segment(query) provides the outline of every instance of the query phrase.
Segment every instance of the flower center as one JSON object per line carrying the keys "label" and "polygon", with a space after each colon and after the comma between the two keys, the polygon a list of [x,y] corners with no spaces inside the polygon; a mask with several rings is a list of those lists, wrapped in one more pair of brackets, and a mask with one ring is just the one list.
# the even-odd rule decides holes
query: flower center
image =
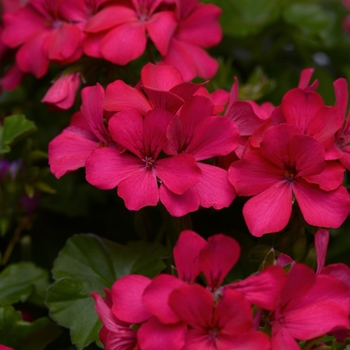
{"label": "flower center", "polygon": [[142,160],[145,164],[147,169],[148,168],[152,168],[154,166],[155,160],[151,157],[145,156]]}
{"label": "flower center", "polygon": [[296,170],[294,169],[286,169],[284,175],[287,180],[291,182],[294,181],[296,173]]}

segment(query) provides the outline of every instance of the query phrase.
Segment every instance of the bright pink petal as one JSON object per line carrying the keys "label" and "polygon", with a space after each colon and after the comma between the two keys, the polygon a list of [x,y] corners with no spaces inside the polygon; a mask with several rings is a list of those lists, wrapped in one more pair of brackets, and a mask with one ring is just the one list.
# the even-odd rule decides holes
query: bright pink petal
{"label": "bright pink petal", "polygon": [[100,51],[105,59],[113,63],[120,65],[125,65],[131,61],[141,56],[145,50],[147,40],[145,30],[145,23],[125,23],[109,31],[101,41],[100,44]]}
{"label": "bright pink petal", "polygon": [[347,113],[348,99],[348,84],[345,78],[340,78],[333,82],[336,99],[335,107],[339,110],[342,119],[345,119]]}
{"label": "bright pink petal", "polygon": [[192,154],[197,160],[202,160],[212,158],[212,157],[226,155],[238,147],[239,132],[238,128],[232,120],[226,117],[220,116],[219,117],[213,116],[205,119],[197,128],[190,143],[186,149],[186,153]]}
{"label": "bright pink petal", "polygon": [[91,87],[87,87],[83,89],[81,93],[82,99],[82,104],[80,109],[84,116],[88,124],[91,131],[95,134],[97,138],[101,141],[107,142],[109,138],[109,135],[103,119],[103,113],[102,104],[104,97],[104,91],[101,85],[97,83],[97,85]]}
{"label": "bright pink petal", "polygon": [[44,42],[43,47],[47,56],[50,60],[57,61],[61,61],[69,59],[73,56],[75,57],[76,53],[78,50],[82,53],[81,44],[82,46],[83,35],[80,29],[75,25],[63,22],[59,29],[52,31],[46,38]]}
{"label": "bright pink petal", "polygon": [[336,278],[345,284],[348,289],[348,290],[350,294],[350,267],[342,263],[335,263],[337,264],[332,264],[327,266],[322,269],[320,273],[332,276]]}
{"label": "bright pink petal", "polygon": [[168,325],[162,324],[156,317],[152,317],[140,326],[140,328],[137,332],[137,337],[141,348],[144,350],[167,349],[168,350],[179,350],[183,349],[187,328],[186,324],[182,323]]}
{"label": "bright pink petal", "polygon": [[125,6],[120,6],[116,5],[114,6],[108,6],[104,8],[91,17],[86,24],[85,31],[91,33],[96,33],[113,27],[118,26],[127,22],[136,22],[138,19],[136,14],[134,10]]}
{"label": "bright pink petal", "polygon": [[184,102],[182,98],[171,92],[167,91],[160,91],[146,87],[144,85],[143,89],[149,99],[151,103],[154,107],[160,107],[164,109],[173,113],[176,113],[180,107],[181,107]]}
{"label": "bright pink petal", "polygon": [[146,287],[151,283],[151,279],[147,277],[139,275],[128,275],[117,280],[113,285],[111,291],[113,303],[112,310],[113,314],[119,319],[125,322],[134,323],[139,323],[148,319],[151,315],[144,306],[142,302],[142,295]]}
{"label": "bright pink petal", "polygon": [[156,206],[159,200],[159,193],[157,181],[156,177],[153,171],[144,167],[139,170],[140,171],[135,172],[128,177],[122,180],[119,184],[117,192],[120,197],[124,199],[126,207],[130,210],[139,210],[146,206]]}
{"label": "bright pink petal", "polygon": [[313,183],[319,185],[320,188],[326,191],[331,191],[337,189],[342,183],[344,179],[344,175],[345,169],[343,165],[337,161],[326,161],[325,163],[326,167],[321,173],[314,175],[303,177],[309,183]]}
{"label": "bright pink petal", "polygon": [[213,109],[213,105],[211,101],[207,98],[200,96],[193,96],[184,104],[181,110],[180,115],[180,119],[182,123],[185,136],[185,140],[181,141],[185,144],[188,144],[192,139],[199,125],[205,120],[212,115]]}
{"label": "bright pink petal", "polygon": [[212,4],[206,4],[198,3],[194,11],[185,19],[181,22],[180,31],[177,37],[180,40],[199,46],[205,47],[209,47],[213,46],[217,44],[221,41],[222,37],[222,30],[219,21],[219,17],[223,11],[220,8]]}
{"label": "bright pink petal", "polygon": [[108,125],[109,131],[113,140],[119,144],[124,148],[135,154],[140,160],[144,158],[144,154],[140,151],[144,149],[144,124],[143,119],[141,115],[136,109],[130,108],[126,108],[121,111],[110,118]]}
{"label": "bright pink petal", "polygon": [[277,322],[274,324],[272,328],[271,343],[271,349],[274,350],[300,350],[300,347],[294,338],[289,334],[288,330],[284,329],[284,328],[279,326]]}
{"label": "bright pink petal", "polygon": [[168,91],[175,86],[184,82],[181,73],[174,66],[168,65],[162,65],[160,64],[156,65],[152,63],[148,63],[141,69],[141,77],[142,85],[147,87],[154,88],[160,90]]}
{"label": "bright pink petal", "polygon": [[238,196],[248,196],[255,195],[272,187],[284,180],[284,170],[280,169],[274,164],[270,162],[262,155],[260,151],[252,151],[245,153],[241,160],[232,163],[228,171],[228,178],[230,182],[234,187]]}
{"label": "bright pink petal", "polygon": [[136,173],[144,173],[145,167],[141,160],[134,156],[126,154],[120,154],[120,151],[110,147],[103,147],[95,150],[86,160],[86,180],[95,187],[106,190],[115,188],[123,180]]}
{"label": "bright pink petal", "polygon": [[319,274],[324,267],[325,266],[326,256],[329,240],[329,231],[324,229],[319,229],[315,234],[314,238],[315,242],[316,255],[317,261],[317,269],[316,274]]}
{"label": "bright pink petal", "polygon": [[145,290],[142,297],[143,303],[147,310],[155,316],[157,317],[159,321],[165,324],[173,324],[179,322],[180,320],[178,317],[168,305],[168,301],[170,293],[175,289],[186,284],[182,280],[171,275],[165,274],[160,274],[152,280],[152,281]]}
{"label": "bright pink petal", "polygon": [[287,123],[294,125],[303,133],[307,133],[308,128],[317,113],[319,109],[323,107],[324,105],[322,98],[318,93],[312,91],[310,92],[306,92],[298,87],[287,92],[283,98],[282,103],[282,107]]}
{"label": "bright pink petal", "polygon": [[251,136],[255,130],[259,128],[264,122],[264,121],[259,118],[254,112],[252,106],[248,103],[244,101],[235,101],[231,106],[225,114],[226,116],[230,118],[235,122],[239,129],[239,134],[242,136]]}
{"label": "bright pink petal", "polygon": [[[185,101],[188,99],[198,91],[206,82],[197,84],[195,84],[191,82],[184,82],[182,83],[177,85],[170,89],[170,92],[174,93],[179,96]],[[210,98],[213,96],[207,95],[209,96],[204,96],[214,101]]]}
{"label": "bright pink petal", "polygon": [[135,108],[139,113],[144,114],[152,108],[149,102],[142,92],[126,84],[122,80],[117,80],[108,85],[106,89],[105,95],[105,99],[103,105],[103,109],[114,112],[119,111],[124,108]]}
{"label": "bright pink petal", "polygon": [[23,45],[19,49],[16,54],[16,61],[20,69],[24,72],[30,73],[34,74],[36,78],[40,78],[44,76],[48,69],[49,65],[49,61],[44,53],[43,48],[43,42],[47,36],[46,32],[40,34],[33,37]]}
{"label": "bright pink petal", "polygon": [[69,172],[85,166],[86,160],[92,152],[98,148],[99,146],[98,140],[90,139],[92,135],[84,133],[83,130],[76,127],[68,127],[59,135],[50,142],[48,151],[49,163],[51,172],[58,178]]}
{"label": "bright pink petal", "polygon": [[313,73],[315,69],[313,68],[307,68],[301,71],[299,81],[298,85],[298,88],[303,89],[307,88],[311,79]]}
{"label": "bright pink petal", "polygon": [[176,194],[172,192],[165,186],[161,184],[159,192],[160,200],[164,206],[171,216],[177,217],[181,217],[191,212],[197,211],[200,205],[200,201],[197,192],[192,188],[188,189],[184,194],[180,195]]}
{"label": "bright pink petal", "polygon": [[268,266],[261,272],[255,275],[253,275],[241,281],[232,283],[226,286],[228,288],[237,290],[244,294],[245,298],[251,303],[266,310],[274,310],[287,276],[286,275],[283,269],[278,266]]}
{"label": "bright pink petal", "polygon": [[227,171],[218,167],[203,163],[196,163],[202,172],[202,176],[200,181],[195,185],[194,189],[197,193],[200,200],[200,205],[205,208],[213,207],[218,210],[224,208],[228,207],[232,202],[236,196],[235,190],[231,184],[228,180],[228,176]]}
{"label": "bright pink petal", "polygon": [[175,66],[181,73],[185,81],[189,81],[197,76],[201,77],[205,79],[209,79],[214,76],[217,71],[218,67],[218,62],[213,58],[204,50],[192,44],[187,43],[177,40],[173,38],[170,43],[167,56],[164,58],[164,62],[171,65]]}
{"label": "bright pink petal", "polygon": [[193,231],[189,230],[184,230],[186,231],[182,231],[179,237],[173,250],[175,264],[179,278],[188,283],[193,283],[195,279],[199,274],[201,269],[199,262],[199,256],[200,252],[207,243],[205,239]]}
{"label": "bright pink petal", "polygon": [[171,192],[181,195],[185,193],[185,191],[192,187],[201,180],[201,171],[196,162],[193,156],[186,154],[180,154],[175,156],[174,156],[157,160],[153,168],[156,175],[164,184]]}
{"label": "bright pink petal", "polygon": [[206,279],[208,286],[213,290],[217,289],[222,283],[228,273],[236,263],[238,261],[240,254],[240,245],[232,238],[222,234],[217,234],[209,237],[207,245],[200,251],[200,263],[201,269]]}
{"label": "bright pink petal", "polygon": [[273,186],[250,199],[248,201],[243,208],[243,214],[249,230],[253,236],[259,237],[267,233],[279,232],[286,227],[290,218],[292,210],[292,190],[290,184],[284,181],[281,181]]}
{"label": "bright pink petal", "polygon": [[350,212],[350,198],[346,189],[342,186],[335,190],[327,192],[320,189],[317,186],[309,184],[301,179],[294,182],[293,191],[306,222],[313,226],[317,226],[333,228],[338,228],[346,219]]}
{"label": "bright pink petal", "polygon": [[6,90],[11,91],[18,87],[23,79],[25,74],[20,70],[17,64],[14,64],[8,68],[1,79],[1,84],[3,89]]}
{"label": "bright pink petal", "polygon": [[10,47],[16,47],[23,44],[29,40],[34,36],[49,29],[45,24],[45,18],[41,16],[38,12],[27,6],[14,13],[4,13],[3,18],[4,24],[2,38],[3,43]]}
{"label": "bright pink petal", "polygon": [[225,289],[222,297],[217,304],[215,309],[214,314],[213,324],[219,329],[219,335],[224,334],[232,336],[238,336],[243,333],[251,330],[253,326],[252,315],[252,310],[251,306],[242,293],[235,290],[229,289]]}
{"label": "bright pink petal", "polygon": [[250,331],[233,337],[229,335],[225,335],[225,337],[222,335],[218,337],[216,342],[219,350],[229,350],[233,349],[238,350],[257,350],[255,349],[264,350],[270,350],[270,341],[268,337],[265,333],[259,332]]}
{"label": "bright pink petal", "polygon": [[100,51],[100,42],[104,36],[104,32],[95,34],[90,34],[84,39],[83,46],[83,52],[88,56],[98,58],[103,58],[103,57]]}
{"label": "bright pink petal", "polygon": [[210,328],[212,326],[213,300],[212,294],[202,286],[195,284],[190,285],[185,285],[174,290],[169,297],[169,304],[173,311],[177,314],[180,319],[192,327],[196,329]]}
{"label": "bright pink petal", "polygon": [[154,14],[148,22],[147,20],[146,28],[149,35],[152,41],[162,56],[165,56],[167,53],[169,44],[172,37],[177,27],[177,22],[173,11],[161,11]]}

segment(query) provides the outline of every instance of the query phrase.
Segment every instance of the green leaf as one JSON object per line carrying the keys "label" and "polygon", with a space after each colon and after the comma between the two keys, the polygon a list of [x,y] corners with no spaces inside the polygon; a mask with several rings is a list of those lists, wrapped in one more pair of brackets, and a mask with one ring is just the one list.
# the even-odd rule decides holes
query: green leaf
{"label": "green leaf", "polygon": [[284,12],[284,17],[287,22],[294,25],[302,30],[306,34],[318,34],[330,25],[331,20],[326,13],[319,4],[313,3],[303,3],[292,3],[288,6],[286,8]]}
{"label": "green leaf", "polygon": [[49,285],[49,276],[47,271],[32,264],[34,263],[22,262],[20,263],[10,265],[3,270],[0,275],[0,305],[12,304],[20,301],[22,302],[27,301],[43,306],[46,294],[46,290]]}
{"label": "green leaf", "polygon": [[60,335],[61,331],[60,327],[51,321],[46,317],[40,318],[32,322],[27,322],[22,320],[21,313],[17,311],[11,306],[0,307],[0,342],[17,350],[44,350],[48,344]]}
{"label": "green leaf", "polygon": [[219,0],[215,2],[223,11],[221,18],[221,22],[224,34],[236,36],[245,36],[259,32],[264,27],[278,19],[281,11],[281,1],[279,0]]}
{"label": "green leaf", "polygon": [[100,322],[94,308],[94,302],[90,294],[93,290],[103,294],[103,288],[110,288],[117,279],[132,273],[153,277],[164,269],[165,265],[161,259],[166,253],[163,247],[151,245],[145,242],[134,242],[124,246],[91,234],[87,235],[76,235],[70,238],[54,263],[53,276],[56,281],[48,290],[47,304],[50,310],[50,316],[61,325],[70,328],[72,341],[80,350],[92,342],[98,340],[98,332],[101,326]]}
{"label": "green leaf", "polygon": [[17,139],[21,136],[23,136],[28,133],[36,129],[34,123],[26,119],[24,115],[15,115],[9,116],[4,118],[4,122],[2,126],[0,126],[0,154],[7,153],[10,151],[10,145]]}

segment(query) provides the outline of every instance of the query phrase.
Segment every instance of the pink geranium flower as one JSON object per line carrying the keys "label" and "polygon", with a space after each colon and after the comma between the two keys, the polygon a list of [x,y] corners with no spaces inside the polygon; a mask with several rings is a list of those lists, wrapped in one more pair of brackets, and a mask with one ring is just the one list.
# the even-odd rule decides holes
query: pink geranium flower
{"label": "pink geranium flower", "polygon": [[57,108],[61,110],[65,110],[71,108],[75,100],[76,93],[80,85],[80,74],[77,72],[75,72],[70,74],[62,75],[56,80],[46,93],[41,102],[45,102],[46,104],[52,108]]}
{"label": "pink geranium flower", "polygon": [[[257,237],[266,233],[277,232],[285,228],[291,215],[293,200],[294,196],[306,221],[311,225],[336,228],[340,226],[349,214],[350,208],[350,201],[348,193],[345,188],[338,183],[338,179],[337,168],[330,171],[326,167],[324,159],[324,149],[322,145],[311,137],[301,134],[293,126],[286,124],[281,124],[270,128],[265,132],[259,149],[245,153],[241,160],[233,162],[229,170],[229,180],[235,188],[239,196],[255,196],[247,201],[243,209],[243,213],[250,232]],[[327,184],[335,189],[329,191],[325,190]],[[315,176],[324,172],[324,176]]]}
{"label": "pink geranium flower", "polygon": [[90,19],[87,24],[85,30],[89,34],[84,46],[84,50],[87,55],[95,57],[102,57],[116,64],[124,65],[137,58],[142,55],[146,48],[147,40],[148,35],[158,50],[162,55],[166,55],[168,50],[169,42],[176,28],[176,21],[175,14],[163,0],[132,0],[123,3],[107,6]]}
{"label": "pink geranium flower", "polygon": [[209,99],[199,96],[192,96],[182,107],[179,115],[174,118],[169,125],[167,132],[168,142],[164,150],[167,154],[172,155],[185,153],[193,155],[197,161],[198,166],[202,172],[202,178],[196,185],[181,196],[175,196],[166,191],[163,191],[168,201],[178,204],[172,215],[181,216],[192,211],[197,210],[199,206],[207,208],[212,206],[216,209],[221,209],[230,205],[235,197],[235,193],[232,187],[227,180],[227,171],[216,166],[200,162],[200,161],[227,154],[237,147],[239,138],[238,129],[234,122],[230,118],[219,116],[212,116],[213,112],[213,104]]}
{"label": "pink geranium flower", "polygon": [[321,275],[317,275],[307,266],[300,264],[296,264],[292,266],[276,307],[276,309],[271,319],[272,327],[272,350],[296,350],[301,349],[295,340],[308,340],[322,336],[334,329],[339,328],[349,328],[348,310],[349,306],[349,298],[348,291],[344,284],[331,276]]}
{"label": "pink geranium flower", "polygon": [[[141,73],[140,89],[129,86],[121,80],[117,80],[109,84],[106,89],[106,96],[103,106],[104,110],[116,112],[124,108],[135,108],[143,115],[148,111],[157,107],[161,107],[171,112],[176,113],[186,100],[190,98],[204,84],[196,84],[189,82],[184,82],[181,74],[176,67],[168,65],[156,65],[149,63],[142,68]],[[145,94],[140,90],[142,89]]]}
{"label": "pink geranium flower", "polygon": [[222,297],[216,302],[210,292],[200,285],[192,284],[194,285],[184,285],[174,290],[170,295],[169,300],[169,304],[176,315],[188,325],[188,330],[186,336],[184,349],[229,350],[229,349],[248,350],[258,349],[265,350],[270,349],[270,343],[268,338],[264,333],[252,331],[253,325],[251,306],[245,299],[242,293],[232,290],[225,290]]}
{"label": "pink geranium flower", "polygon": [[19,47],[16,56],[16,61],[20,69],[24,72],[28,72],[33,74],[38,78],[42,77],[47,71],[50,61],[61,64],[66,64],[75,61],[81,57],[83,50],[83,41],[84,37],[83,28],[88,17],[94,6],[87,5],[97,5],[103,1],[99,0],[86,2],[83,0],[65,0],[61,1],[43,0],[31,0],[27,5],[21,8],[17,12],[4,14],[4,30],[2,39],[6,45],[12,48]]}
{"label": "pink geranium flower", "polygon": [[87,87],[82,90],[82,105],[80,111],[73,115],[70,126],[64,129],[61,134],[55,137],[49,144],[48,151],[49,163],[51,172],[58,178],[69,172],[85,166],[86,159],[93,151],[101,147],[111,144],[109,133],[103,119],[102,103],[104,96],[104,89],[98,84],[92,87]]}
{"label": "pink geranium flower", "polygon": [[159,200],[163,203],[169,212],[173,212],[173,202],[164,201],[163,190],[169,191],[176,194],[181,195],[196,184],[201,179],[201,172],[193,156],[188,154],[181,154],[170,157],[161,158],[160,154],[166,143],[166,130],[169,123],[173,118],[173,114],[160,108],[157,108],[146,113],[145,119],[136,109],[124,109],[109,120],[109,129],[112,139],[126,151],[122,152],[111,147],[100,148],[93,152],[86,162],[86,178],[89,183],[101,189],[111,189],[118,186],[118,195],[124,199],[126,207],[131,210],[138,210],[145,206],[155,206]]}
{"label": "pink geranium flower", "polygon": [[218,20],[221,13],[221,9],[213,4],[206,4],[200,3],[196,0],[180,0],[176,2],[177,6],[177,19],[178,23],[177,28],[170,42],[168,50],[165,54],[161,52],[165,63],[173,65],[179,69],[185,81],[189,81],[197,76],[208,79],[214,76],[218,68],[218,62],[209,55],[204,49],[218,44],[222,38],[222,31]]}
{"label": "pink geranium flower", "polygon": [[95,308],[103,324],[103,326],[99,334],[100,339],[106,350],[115,350],[117,345],[119,350],[136,350],[140,349],[138,343],[137,344],[136,332],[131,328],[132,324],[120,320],[116,317],[112,311],[113,301],[112,302],[111,292],[107,289],[105,289],[106,297],[104,301],[100,294],[96,292],[91,293],[91,294],[95,301]]}

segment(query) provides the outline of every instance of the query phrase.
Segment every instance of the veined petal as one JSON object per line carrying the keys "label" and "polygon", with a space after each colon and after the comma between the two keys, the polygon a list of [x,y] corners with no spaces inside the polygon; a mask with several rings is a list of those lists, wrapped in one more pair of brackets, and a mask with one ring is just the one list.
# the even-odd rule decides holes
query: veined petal
{"label": "veined petal", "polygon": [[350,198],[346,189],[342,186],[341,186],[335,190],[326,192],[315,185],[309,184],[305,181],[301,179],[298,179],[294,182],[293,191],[302,213],[305,219],[309,225],[333,228],[338,228],[346,219],[350,212]]}
{"label": "veined petal", "polygon": [[78,128],[74,127],[68,127],[65,131],[53,139],[49,144],[48,152],[50,169],[53,174],[58,178],[69,172],[85,166],[86,160],[92,152],[98,148],[99,144],[97,140],[92,140],[85,137],[77,132]]}
{"label": "veined petal", "polygon": [[106,190],[115,188],[121,181],[134,174],[144,171],[145,167],[141,160],[137,157],[126,154],[120,154],[120,151],[110,147],[103,147],[95,150],[86,160],[86,180],[95,187]]}
{"label": "veined petal", "polygon": [[206,240],[199,235],[195,232],[190,230],[183,230],[180,235],[173,250],[174,259],[178,274],[179,278],[188,283],[193,283],[201,271],[201,268],[199,262],[199,256],[200,252],[204,247],[207,243]]}
{"label": "veined petal", "polygon": [[324,267],[325,265],[326,260],[326,256],[329,240],[329,231],[324,229],[320,229],[315,233],[314,237],[316,254],[317,264],[317,269],[316,274],[319,274]]}
{"label": "veined petal", "polygon": [[224,335],[220,334],[216,342],[218,347],[217,348],[221,350],[229,350],[233,349],[238,350],[257,350],[255,349],[264,350],[270,350],[270,340],[266,334],[259,331],[248,331],[236,336]]}
{"label": "veined petal", "polygon": [[276,322],[273,325],[272,329],[271,344],[271,349],[274,350],[300,350],[300,347],[296,341],[289,333],[286,329],[282,327]]}
{"label": "veined petal", "polygon": [[196,163],[202,172],[202,176],[200,181],[195,185],[194,189],[197,193],[200,200],[200,205],[205,208],[213,207],[218,210],[229,206],[232,202],[236,196],[235,190],[228,180],[228,175],[227,171],[218,167],[203,163]]}
{"label": "veined petal", "polygon": [[89,19],[84,30],[90,33],[95,33],[129,22],[136,22],[138,19],[136,14],[134,10],[125,6],[120,6],[117,5],[113,6],[108,6],[102,9]]}
{"label": "veined petal", "polygon": [[170,350],[179,350],[183,349],[187,327],[185,323],[168,324],[164,324],[159,321],[156,317],[152,317],[140,326],[140,328],[137,332],[137,337],[140,345],[143,350],[165,349]]}
{"label": "veined petal", "polygon": [[122,180],[119,184],[117,192],[120,197],[124,199],[126,207],[130,210],[139,210],[146,206],[156,206],[159,200],[159,193],[157,181],[156,177],[152,170],[148,169],[144,166],[144,167],[135,172],[128,177]]}
{"label": "veined petal", "polygon": [[132,108],[126,108],[114,115],[113,115],[109,121],[108,126],[111,136],[115,142],[116,142],[126,149],[133,153],[142,160],[144,155],[141,151],[144,147],[144,123],[143,119],[141,115],[136,109]]}
{"label": "veined petal", "polygon": [[292,210],[292,189],[290,184],[286,181],[282,181],[277,183],[259,194],[248,200],[248,201],[243,208],[243,214],[249,230],[254,236],[259,237],[267,233],[279,232],[286,227],[290,218]]}
{"label": "veined petal", "polygon": [[105,95],[105,99],[103,105],[103,109],[114,112],[119,111],[124,108],[134,108],[143,115],[152,108],[149,102],[142,92],[126,84],[122,80],[118,80],[109,84],[106,89]]}
{"label": "veined petal", "polygon": [[266,310],[274,310],[287,276],[283,269],[278,266],[267,266],[264,270],[241,281],[232,283],[226,286],[224,288],[234,289],[239,291],[244,294],[245,298],[251,303]]}
{"label": "veined petal", "polygon": [[152,41],[163,57],[167,54],[169,44],[172,37],[176,29],[178,24],[173,11],[161,11],[154,14],[151,18],[146,24],[146,29]]}
{"label": "veined petal", "polygon": [[214,117],[209,117],[200,123],[196,129],[192,139],[186,149],[186,153],[192,154],[197,160],[201,160],[208,159],[213,157],[226,155],[236,149],[238,145],[239,135],[239,131],[237,126],[230,118],[219,116],[212,116]]}
{"label": "veined petal", "polygon": [[106,142],[109,138],[108,132],[103,120],[103,113],[102,104],[104,97],[104,91],[101,85],[97,83],[97,85],[90,87],[86,87],[81,91],[82,99],[82,104],[80,109],[84,116],[88,124],[90,129],[96,136],[100,141]]}
{"label": "veined petal", "polygon": [[228,171],[228,178],[230,182],[234,187],[238,196],[248,196],[255,195],[271,187],[284,180],[284,171],[266,159],[260,151],[250,151],[245,153],[241,159],[232,163]]}
{"label": "veined petal", "polygon": [[222,283],[228,273],[236,263],[238,261],[240,254],[240,245],[232,238],[222,234],[217,234],[210,237],[205,247],[203,247],[200,253],[199,263],[202,271],[206,279],[208,286],[213,290],[217,289]]}
{"label": "veined petal", "polygon": [[132,23],[126,23],[116,27],[109,31],[100,42],[100,50],[103,57],[110,62],[120,65],[125,65],[131,61],[141,56],[145,50],[147,41],[145,29],[145,24],[136,22],[136,23],[130,22]]}
{"label": "veined petal", "polygon": [[157,160],[154,166],[154,171],[157,176],[171,192],[175,193],[180,195],[185,193],[185,191],[194,186],[198,182],[200,181],[202,175],[201,171],[196,162],[193,156],[186,154],[180,154],[174,156]]}
{"label": "veined petal", "polygon": [[180,319],[195,329],[203,329],[211,328],[212,324],[213,302],[214,302],[212,294],[202,286],[195,284],[181,286],[173,291],[172,292],[169,297],[169,304],[173,311],[177,314]]}
{"label": "veined petal", "polygon": [[130,274],[119,279],[113,284],[111,291],[113,303],[112,308],[113,314],[119,319],[125,322],[132,323],[138,323],[143,322],[148,319],[151,315],[142,303],[142,295],[145,289],[151,282],[150,278],[140,275],[134,275]]}
{"label": "veined petal", "polygon": [[160,200],[171,216],[178,217],[184,216],[190,212],[193,212],[199,209],[200,201],[197,192],[192,188],[188,189],[184,194],[180,195],[174,193],[170,191],[167,187],[162,184],[159,190]]}
{"label": "veined petal", "polygon": [[320,108],[324,107],[324,103],[321,96],[317,93],[312,91],[310,93],[298,88],[296,88],[287,92],[284,96],[281,104],[286,121],[290,124],[295,125],[299,129],[301,133],[306,134],[310,124]]}
{"label": "veined petal", "polygon": [[148,311],[158,318],[159,321],[165,324],[173,324],[181,321],[179,318],[168,305],[168,301],[170,293],[177,288],[186,284],[182,280],[171,275],[165,274],[160,274],[154,278],[144,291],[142,298],[143,303]]}
{"label": "veined petal", "polygon": [[152,63],[148,63],[141,69],[141,79],[143,87],[151,88],[159,90],[168,91],[172,88],[184,82],[181,74],[176,67],[170,65],[160,64],[156,65]]}
{"label": "veined petal", "polygon": [[36,78],[40,78],[44,76],[48,70],[49,64],[49,60],[44,53],[43,48],[43,43],[47,36],[49,32],[44,32],[32,37],[23,45],[19,48],[16,54],[16,61],[19,68],[24,72],[30,73],[34,74]]}
{"label": "veined petal", "polygon": [[220,8],[212,4],[206,4],[198,3],[194,11],[185,19],[181,23],[181,29],[177,37],[180,40],[191,43],[198,46],[206,47],[210,47],[215,45],[219,43],[222,38],[222,30],[219,21],[219,17],[223,11]]}

